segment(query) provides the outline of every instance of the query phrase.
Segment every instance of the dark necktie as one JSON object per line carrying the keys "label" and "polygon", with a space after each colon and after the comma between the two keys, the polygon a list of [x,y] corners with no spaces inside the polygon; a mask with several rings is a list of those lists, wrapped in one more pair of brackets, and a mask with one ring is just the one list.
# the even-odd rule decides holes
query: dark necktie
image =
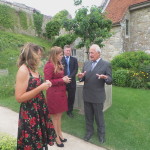
{"label": "dark necktie", "polygon": [[69,56],[66,56],[67,69],[67,75],[69,76],[70,75],[69,62]]}

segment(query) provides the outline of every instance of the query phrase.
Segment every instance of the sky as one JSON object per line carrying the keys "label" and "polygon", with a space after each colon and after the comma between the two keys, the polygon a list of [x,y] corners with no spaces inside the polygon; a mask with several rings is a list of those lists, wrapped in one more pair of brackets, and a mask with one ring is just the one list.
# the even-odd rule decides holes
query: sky
{"label": "sky", "polygon": [[75,15],[75,10],[76,10],[84,6],[92,7],[91,6],[93,5],[100,6],[103,0],[82,0],[82,5],[78,6],[74,6],[74,0],[7,0],[5,1],[14,2],[21,3],[36,9],[40,11],[42,14],[50,16],[53,16],[60,11],[66,9],[72,16],[73,18]]}

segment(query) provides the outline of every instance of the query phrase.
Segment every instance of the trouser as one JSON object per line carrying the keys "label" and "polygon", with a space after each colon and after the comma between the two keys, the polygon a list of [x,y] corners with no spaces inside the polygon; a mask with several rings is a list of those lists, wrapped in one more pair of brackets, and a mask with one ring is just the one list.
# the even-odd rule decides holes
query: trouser
{"label": "trouser", "polygon": [[97,125],[97,131],[99,136],[102,135],[106,134],[105,133],[104,115],[103,112],[103,103],[96,103],[84,102],[84,108],[85,116],[86,128],[86,132],[90,134],[93,134],[94,132],[94,126],[93,128],[94,119],[94,117]]}
{"label": "trouser", "polygon": [[69,86],[67,87],[68,97],[68,112],[72,112],[73,111],[73,107],[75,99],[75,96],[76,88],[73,88]]}

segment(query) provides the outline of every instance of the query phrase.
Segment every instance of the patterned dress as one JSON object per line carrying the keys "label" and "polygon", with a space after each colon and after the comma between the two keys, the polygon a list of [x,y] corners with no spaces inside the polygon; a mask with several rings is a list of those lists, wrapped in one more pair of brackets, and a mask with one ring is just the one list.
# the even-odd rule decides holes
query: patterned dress
{"label": "patterned dress", "polygon": [[[25,102],[21,103],[20,108],[19,118],[18,129],[17,149],[18,150],[47,150],[47,144],[52,145],[54,144],[55,138],[56,137],[54,127],[50,118],[50,117],[45,99],[43,92],[41,92],[38,94],[33,98],[32,99]],[[39,77],[40,78],[33,77],[31,73],[30,72],[30,77],[27,90],[28,91],[32,90],[38,86],[43,82],[41,78]]]}

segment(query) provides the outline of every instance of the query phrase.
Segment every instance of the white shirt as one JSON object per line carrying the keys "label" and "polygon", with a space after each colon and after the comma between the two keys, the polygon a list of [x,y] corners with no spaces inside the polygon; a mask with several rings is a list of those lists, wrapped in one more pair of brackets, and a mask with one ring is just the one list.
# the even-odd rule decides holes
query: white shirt
{"label": "white shirt", "polygon": [[92,61],[92,64],[94,62],[93,66],[92,67],[92,71],[94,68],[100,60],[102,58],[98,58],[96,61]]}

